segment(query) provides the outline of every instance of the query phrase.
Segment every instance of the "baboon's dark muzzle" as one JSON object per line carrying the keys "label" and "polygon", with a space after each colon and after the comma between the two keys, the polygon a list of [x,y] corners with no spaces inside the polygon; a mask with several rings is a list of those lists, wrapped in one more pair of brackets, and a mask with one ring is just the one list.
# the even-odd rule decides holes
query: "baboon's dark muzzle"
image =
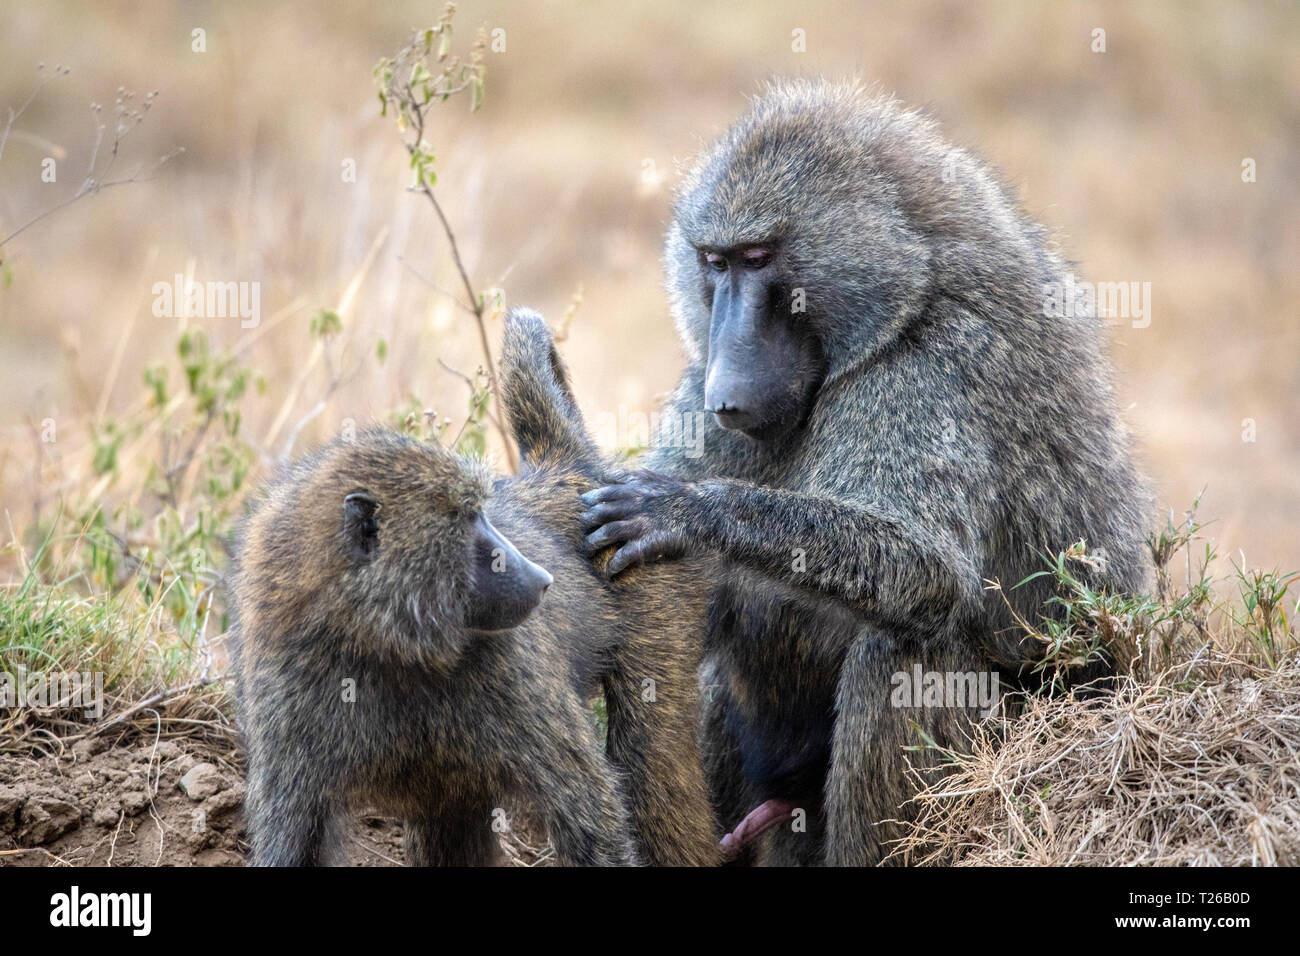
{"label": "baboon's dark muzzle", "polygon": [[499,631],[518,625],[536,608],[553,579],[551,574],[522,555],[515,547],[484,515],[480,515],[475,526],[474,564],[470,605],[466,623],[472,630]]}
{"label": "baboon's dark muzzle", "polygon": [[719,284],[714,293],[704,397],[705,409],[712,412],[722,427],[747,432],[760,428],[779,416],[799,356],[787,322],[772,314],[771,289],[758,278],[736,276]]}

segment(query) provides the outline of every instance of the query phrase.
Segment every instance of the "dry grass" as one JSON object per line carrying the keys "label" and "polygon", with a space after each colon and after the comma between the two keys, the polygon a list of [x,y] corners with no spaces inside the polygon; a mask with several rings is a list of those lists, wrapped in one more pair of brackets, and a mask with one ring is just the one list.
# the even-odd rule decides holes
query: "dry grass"
{"label": "dry grass", "polygon": [[1300,656],[1273,671],[1228,655],[1215,655],[1194,665],[1173,667],[1147,681],[1125,676],[1111,692],[1084,698],[1026,698],[1023,712],[1005,725],[982,724],[968,754],[953,754],[953,773],[917,797],[920,817],[910,837],[894,851],[909,862],[925,864],[1074,866],[1189,865],[1300,865]]}
{"label": "dry grass", "polygon": [[85,739],[101,736],[111,742],[138,735],[182,736],[203,741],[221,755],[233,759],[236,742],[229,697],[206,642],[200,640],[189,645],[179,640],[159,599],[151,605],[100,595],[82,597],[40,584],[30,575],[22,585],[0,589],[0,652],[4,672],[15,679],[24,673],[100,675],[103,688],[95,716],[81,702],[47,700],[48,706],[21,706],[0,708],[0,753],[58,755]]}
{"label": "dry grass", "polygon": [[[1174,516],[1147,540],[1156,574],[1154,595],[1119,596],[1093,590],[1074,570],[1094,560],[1080,543],[1046,562],[1058,591],[1037,621],[1019,621],[1026,634],[1044,645],[1043,691],[1005,697],[1002,710],[975,728],[968,747],[943,753],[947,774],[915,777],[921,790],[909,809],[914,817],[891,855],[914,865],[1300,865],[1300,634],[1295,625],[1297,602],[1287,594],[1297,577],[1233,567],[1231,575],[1217,581],[1212,572],[1218,557],[1209,545],[1193,560],[1204,538],[1195,503],[1176,524]],[[1118,677],[1053,695],[1060,678],[1103,654],[1118,663]]]}

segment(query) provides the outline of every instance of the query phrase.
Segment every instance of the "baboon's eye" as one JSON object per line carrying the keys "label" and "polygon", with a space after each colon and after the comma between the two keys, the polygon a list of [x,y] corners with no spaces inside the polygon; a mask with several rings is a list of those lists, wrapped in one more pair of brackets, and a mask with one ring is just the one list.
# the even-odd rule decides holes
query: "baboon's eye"
{"label": "baboon's eye", "polygon": [[478,509],[472,507],[460,506],[455,506],[445,513],[451,525],[458,527],[471,524],[477,520],[478,513]]}
{"label": "baboon's eye", "polygon": [[745,267],[752,269],[760,269],[770,263],[772,257],[771,250],[765,247],[750,247],[743,252],[742,257]]}
{"label": "baboon's eye", "polygon": [[720,272],[726,272],[728,265],[726,257],[716,252],[708,252],[703,254],[703,259],[706,264],[715,271]]}

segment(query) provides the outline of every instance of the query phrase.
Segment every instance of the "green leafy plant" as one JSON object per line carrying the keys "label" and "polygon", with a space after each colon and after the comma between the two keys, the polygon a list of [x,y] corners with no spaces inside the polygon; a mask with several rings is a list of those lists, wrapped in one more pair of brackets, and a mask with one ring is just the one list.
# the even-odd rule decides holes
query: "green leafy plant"
{"label": "green leafy plant", "polygon": [[486,419],[495,427],[512,470],[517,464],[516,453],[496,403],[496,366],[487,332],[487,317],[504,312],[504,298],[500,290],[482,290],[474,284],[464,263],[454,229],[434,191],[437,180],[434,149],[426,139],[432,106],[459,96],[468,96],[471,111],[477,111],[484,101],[486,32],[480,27],[466,59],[451,53],[455,4],[448,3],[436,25],[414,32],[408,43],[393,56],[380,59],[374,70],[382,116],[393,116],[414,176],[410,190],[423,196],[432,208],[448,241],[450,255],[465,296],[459,304],[474,320],[483,363],[475,375],[485,377],[487,385],[483,401],[471,397],[469,420],[457,443],[481,452],[486,446],[485,433],[479,441],[479,428]]}
{"label": "green leafy plant", "polygon": [[[1018,620],[1027,635],[1042,646],[1042,659],[1034,668],[1049,689],[1058,686],[1068,675],[1104,658],[1139,677],[1160,673],[1176,660],[1198,660],[1206,649],[1217,647],[1271,668],[1279,667],[1285,656],[1298,650],[1297,636],[1286,611],[1287,592],[1300,573],[1281,574],[1275,571],[1249,570],[1233,565],[1240,604],[1216,596],[1212,567],[1218,556],[1207,542],[1195,561],[1192,556],[1204,526],[1197,519],[1200,495],[1178,521],[1171,510],[1165,526],[1148,536],[1148,547],[1155,570],[1154,595],[1117,595],[1095,586],[1086,572],[1095,569],[1105,557],[1089,553],[1084,541],[1045,559],[1046,568],[1029,576],[1015,586],[1048,576],[1056,587],[1038,621]],[[1181,552],[1185,557],[1183,581],[1177,583],[1172,564]]]}

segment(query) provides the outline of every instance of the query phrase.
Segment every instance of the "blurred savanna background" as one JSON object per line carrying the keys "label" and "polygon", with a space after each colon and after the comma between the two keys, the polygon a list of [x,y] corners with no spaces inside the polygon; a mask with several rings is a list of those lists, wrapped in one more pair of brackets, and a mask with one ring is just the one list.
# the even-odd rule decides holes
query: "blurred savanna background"
{"label": "blurred savanna background", "polygon": [[[683,364],[662,289],[661,244],[679,164],[723,128],[770,75],[857,75],[934,114],[954,138],[1000,167],[1030,212],[1054,230],[1082,279],[1151,283],[1150,326],[1112,325],[1120,395],[1160,500],[1182,509],[1200,489],[1220,549],[1254,564],[1300,567],[1300,326],[1298,322],[1300,9],[1290,3],[998,3],[656,4],[460,3],[452,51],[466,56],[480,26],[489,31],[482,109],[460,96],[431,111],[427,133],[442,202],[476,290],[492,290],[488,336],[499,335],[498,303],[533,305],[570,331],[564,346],[584,410],[608,422],[650,410]],[[91,100],[110,121],[117,89],[159,94],[144,120],[123,142],[108,180],[138,171],[142,180],[84,197],[5,243],[0,312],[0,419],[6,537],[88,486],[95,433],[146,398],[145,369],[172,366],[171,390],[180,385],[176,340],[186,328],[203,335],[214,352],[229,348],[252,372],[240,430],[262,457],[278,455],[304,415],[326,402],[297,435],[296,447],[415,403],[461,423],[473,374],[483,360],[473,319],[451,299],[461,288],[434,211],[415,193],[397,128],[380,114],[372,68],[442,13],[442,4],[8,3],[0,36],[0,110],[18,107],[57,64],[72,72],[49,80],[15,124],[0,162],[0,234],[7,234],[79,190],[95,139]],[[180,275],[200,281],[259,283],[260,326],[242,329],[239,318],[155,318],[153,285]],[[338,313],[339,327],[313,365],[311,323],[322,309]],[[117,469],[147,467],[155,449],[126,437]],[[185,150],[155,171],[151,164],[178,146]],[[622,429],[605,429],[606,443],[630,440]],[[41,178],[46,158],[55,158],[55,182]],[[41,440],[44,420],[53,420],[56,441]],[[1254,159],[1254,182],[1242,181],[1245,159]]]}
{"label": "blurred savanna background", "polygon": [[[616,423],[650,413],[684,364],[662,288],[661,246],[680,165],[738,115],[769,76],[855,76],[935,115],[953,138],[998,166],[1029,212],[1051,228],[1083,280],[1150,283],[1150,322],[1110,324],[1119,395],[1162,509],[1182,512],[1204,487],[1200,516],[1217,551],[1245,567],[1300,569],[1300,191],[1300,6],[1290,2],[834,3],[464,3],[456,9],[450,52],[467,65],[481,29],[482,107],[468,90],[430,108],[424,138],[432,155],[433,192],[452,229],[495,356],[504,306],[533,305],[560,329],[581,405],[609,447],[637,441]],[[482,446],[507,469],[510,461],[482,407],[483,346],[444,229],[427,197],[410,191],[409,138],[376,96],[375,65],[444,15],[441,1],[377,3],[150,2],[6,2],[0,10],[0,129],[16,113],[0,158],[0,540],[0,574],[12,581],[71,582],[73,596],[130,594],[153,611],[141,627],[203,644],[220,635],[222,542],[246,494],[277,460],[359,423],[380,419]],[[155,284],[191,280],[257,284],[259,318],[155,315]]]}

